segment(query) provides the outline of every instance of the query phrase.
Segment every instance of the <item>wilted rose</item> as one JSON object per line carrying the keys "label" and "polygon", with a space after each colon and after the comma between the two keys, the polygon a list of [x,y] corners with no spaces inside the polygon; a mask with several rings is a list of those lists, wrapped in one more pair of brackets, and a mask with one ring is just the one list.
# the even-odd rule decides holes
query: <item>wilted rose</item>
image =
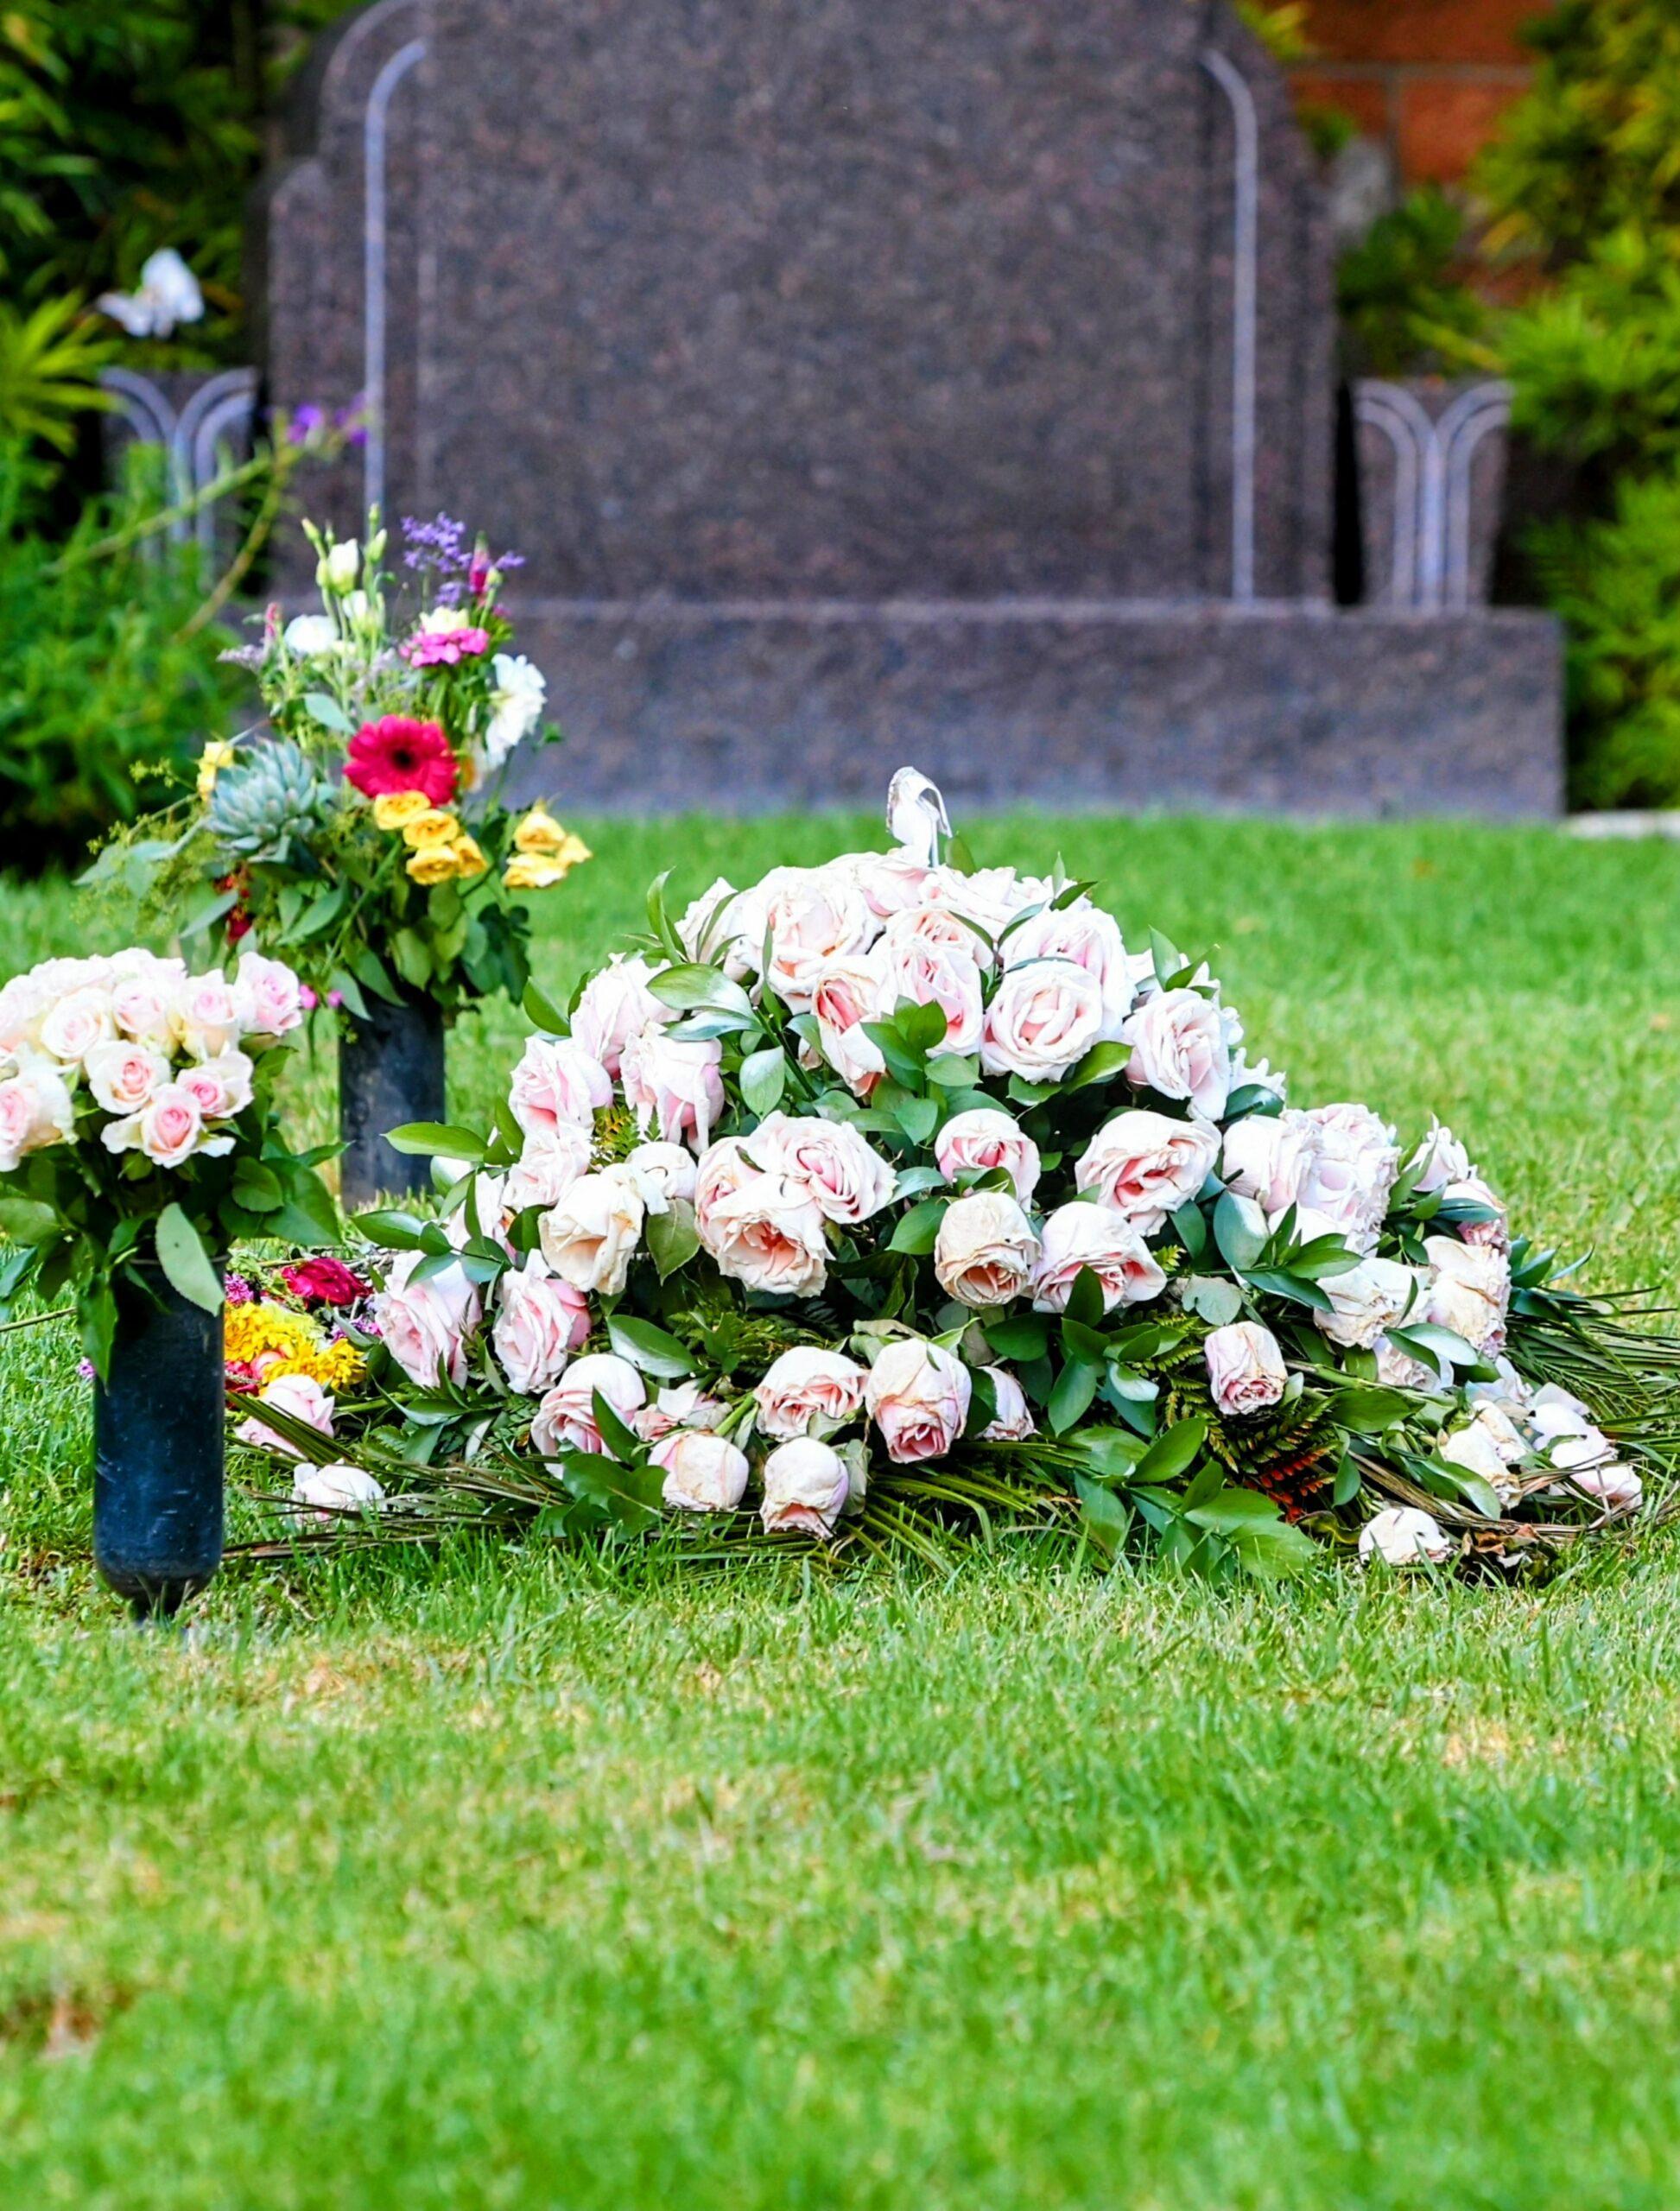
{"label": "wilted rose", "polygon": [[1429,1291],[1428,1316],[1431,1321],[1463,1337],[1477,1352],[1502,1349],[1511,1287],[1511,1265],[1506,1255],[1495,1249],[1468,1246],[1451,1238],[1436,1236],[1425,1239],[1424,1251],[1436,1272]]}
{"label": "wilted rose", "polygon": [[1001,1366],[988,1369],[994,1391],[996,1410],[992,1421],[982,1430],[980,1440],[989,1441],[1015,1441],[1029,1440],[1037,1430],[1020,1383],[1013,1373]]}
{"label": "wilted rose", "polygon": [[865,1405],[870,1418],[882,1435],[890,1457],[897,1463],[915,1463],[945,1454],[960,1437],[971,1408],[973,1384],[967,1368],[954,1354],[930,1342],[914,1338],[898,1338],[887,1344],[871,1369],[865,1388]]}
{"label": "wilted rose", "polygon": [[754,1391],[758,1428],[767,1435],[788,1439],[808,1433],[814,1422],[835,1429],[855,1416],[863,1406],[868,1370],[842,1354],[815,1346],[796,1346],[778,1355]]}
{"label": "wilted rose", "polygon": [[1360,1558],[1367,1564],[1376,1558],[1396,1568],[1444,1561],[1450,1555],[1452,1544],[1433,1516],[1416,1507],[1391,1507],[1377,1512],[1361,1531],[1359,1545]]}
{"label": "wilted rose", "polygon": [[1391,1326],[1401,1321],[1410,1310],[1417,1288],[1417,1277],[1410,1268],[1381,1258],[1366,1258],[1351,1270],[1322,1278],[1320,1285],[1334,1307],[1331,1313],[1316,1312],[1314,1316],[1318,1327],[1334,1342],[1345,1347],[1373,1348]]}
{"label": "wilted rose", "polygon": [[[290,1372],[265,1383],[257,1396],[257,1403],[269,1406],[328,1437],[333,1434],[334,1398],[313,1377]],[[255,1448],[267,1449],[297,1460],[303,1455],[297,1446],[254,1416],[244,1421],[236,1431],[237,1440]]]}

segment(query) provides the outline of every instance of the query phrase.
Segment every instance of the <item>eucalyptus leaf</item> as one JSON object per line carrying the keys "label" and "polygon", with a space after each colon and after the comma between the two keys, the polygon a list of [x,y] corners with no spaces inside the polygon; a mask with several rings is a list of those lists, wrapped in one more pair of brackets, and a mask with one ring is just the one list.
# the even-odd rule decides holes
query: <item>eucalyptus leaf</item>
{"label": "eucalyptus leaf", "polygon": [[178,1203],[172,1202],[159,1214],[155,1229],[155,1243],[159,1262],[168,1280],[181,1296],[209,1313],[219,1312],[224,1302],[223,1285],[196,1227]]}

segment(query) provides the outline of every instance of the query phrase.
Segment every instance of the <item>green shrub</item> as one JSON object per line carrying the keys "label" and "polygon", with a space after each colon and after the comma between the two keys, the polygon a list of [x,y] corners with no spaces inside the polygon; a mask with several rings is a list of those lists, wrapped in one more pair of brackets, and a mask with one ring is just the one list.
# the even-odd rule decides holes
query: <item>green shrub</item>
{"label": "green shrub", "polygon": [[6,641],[5,681],[0,684],[0,865],[30,874],[81,858],[90,839],[140,811],[136,780],[156,766],[178,770],[231,714],[244,680],[217,656],[237,638],[212,624],[184,635],[203,598],[193,551],[155,539],[147,547],[96,555],[91,550],[103,535],[132,523],[149,507],[155,487],[137,475],[118,497],[97,502],[85,512],[67,546],[48,543],[22,520],[23,464],[15,451],[0,458],[0,634]]}
{"label": "green shrub", "polygon": [[1463,212],[1436,187],[1418,187],[1373,224],[1365,237],[1344,251],[1338,271],[1338,296],[1352,371],[1360,375],[1395,376],[1461,371],[1466,350],[1478,340],[1486,321],[1485,309],[1461,280],[1465,225]]}

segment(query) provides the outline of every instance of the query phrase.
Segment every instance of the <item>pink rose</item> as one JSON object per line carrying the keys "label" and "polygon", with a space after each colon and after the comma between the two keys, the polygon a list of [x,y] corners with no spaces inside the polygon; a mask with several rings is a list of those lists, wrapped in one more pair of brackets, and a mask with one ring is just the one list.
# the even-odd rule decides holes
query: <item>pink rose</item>
{"label": "pink rose", "polygon": [[594,1112],[612,1102],[612,1080],[605,1067],[575,1039],[555,1039],[532,1036],[511,1077],[509,1104],[515,1119],[529,1137],[542,1139],[565,1127],[592,1131]]}
{"label": "pink rose", "polygon": [[[333,1433],[334,1400],[314,1378],[295,1373],[280,1376],[264,1384],[257,1394],[257,1403],[269,1405],[329,1438]],[[298,1447],[253,1416],[244,1422],[235,1432],[239,1441],[299,1460],[302,1455]]]}
{"label": "pink rose", "polygon": [[151,1045],[166,1044],[169,1033],[171,1010],[185,978],[184,964],[178,960],[162,960],[149,957],[138,962],[124,953],[114,963],[111,994],[111,1011],[120,1035]]}
{"label": "pink rose", "polygon": [[421,1253],[404,1253],[393,1264],[385,1289],[375,1301],[375,1315],[380,1334],[392,1355],[417,1386],[436,1387],[441,1366],[453,1382],[462,1382],[466,1373],[466,1337],[481,1315],[481,1294],[458,1263],[416,1283],[410,1279],[423,1260]]}
{"label": "pink rose", "polygon": [[67,1067],[79,1064],[94,1047],[114,1036],[116,1028],[109,992],[100,986],[87,986],[69,992],[49,1007],[40,1024],[39,1036],[41,1051]]}
{"label": "pink rose", "polygon": [[770,956],[764,979],[792,1012],[808,1011],[817,975],[832,960],[867,950],[879,929],[854,878],[842,867],[814,869],[779,868],[759,887],[764,897],[764,931],[770,939]]}
{"label": "pink rose", "polygon": [[986,934],[947,903],[927,903],[902,910],[888,921],[878,949],[884,958],[923,944],[955,951],[988,972],[995,963],[994,951]]}
{"label": "pink rose", "polygon": [[903,849],[888,852],[857,854],[833,865],[849,869],[872,914],[881,921],[926,902],[930,886],[942,871],[913,852]]}
{"label": "pink rose", "polygon": [[679,1429],[655,1446],[650,1455],[651,1463],[663,1473],[662,1500],[669,1507],[696,1513],[728,1512],[739,1508],[748,1482],[749,1463],[744,1452],[726,1438],[707,1431]]}
{"label": "pink rose", "polygon": [[1081,1270],[1088,1267],[1097,1277],[1103,1290],[1105,1311],[1154,1299],[1165,1289],[1166,1277],[1135,1226],[1099,1206],[1075,1201],[1050,1213],[1042,1231],[1042,1255],[1033,1283],[1035,1309],[1055,1313],[1064,1312]]}
{"label": "pink rose", "polygon": [[845,1460],[828,1444],[812,1438],[801,1438],[783,1443],[766,1459],[763,1471],[764,1491],[760,1516],[767,1533],[802,1532],[821,1540],[831,1537],[851,1494],[851,1479]]}
{"label": "pink rose", "polygon": [[1123,1037],[1132,1048],[1126,1076],[1135,1086],[1150,1087],[1165,1098],[1189,1100],[1204,1118],[1217,1121],[1225,1112],[1231,1080],[1231,1052],[1226,1018],[1220,1007],[1199,991],[1185,988],[1159,992],[1134,1011],[1124,1025]]}
{"label": "pink rose", "polygon": [[589,1169],[593,1144],[588,1130],[563,1120],[542,1132],[529,1136],[520,1158],[509,1170],[504,1182],[504,1202],[509,1213],[515,1215],[533,1207],[552,1207],[559,1204]]}
{"label": "pink rose", "polygon": [[170,1076],[169,1062],[162,1054],[143,1044],[117,1037],[92,1046],[83,1066],[91,1093],[103,1110],[113,1115],[135,1114]]}
{"label": "pink rose", "polygon": [[138,1149],[156,1165],[171,1169],[181,1167],[198,1149],[213,1156],[231,1148],[231,1136],[203,1141],[203,1112],[196,1098],[180,1081],[161,1085],[140,1111],[123,1119],[108,1122],[100,1133],[105,1148],[114,1154]]}
{"label": "pink rose", "polygon": [[1508,1255],[1511,1241],[1508,1218],[1504,1203],[1480,1177],[1474,1175],[1445,1186],[1441,1194],[1443,1201],[1479,1207],[1492,1217],[1456,1223],[1456,1233],[1465,1245]]}
{"label": "pink rose", "polygon": [[995,1417],[981,1433],[981,1441],[1017,1441],[1028,1440],[1037,1431],[1022,1386],[1012,1372],[999,1366],[988,1369],[993,1386],[996,1407]]}
{"label": "pink rose", "polygon": [[1463,1337],[1477,1352],[1498,1352],[1504,1347],[1506,1315],[1511,1291],[1511,1270],[1508,1258],[1497,1249],[1472,1247],[1449,1237],[1435,1236],[1425,1239],[1424,1251],[1436,1273],[1428,1293],[1427,1319]]}
{"label": "pink rose", "polygon": [[766,1173],[748,1153],[749,1140],[729,1137],[710,1146],[699,1164],[694,1201],[696,1227],[703,1244],[725,1274],[752,1289],[798,1296],[813,1296],[826,1282],[827,1252],[824,1217],[803,1182],[780,1173]]}
{"label": "pink rose", "polygon": [[854,1226],[873,1217],[891,1201],[895,1178],[891,1169],[853,1125],[812,1117],[789,1117],[778,1112],[769,1115],[748,1143],[754,1157],[804,1185],[827,1220]]}
{"label": "pink rose", "polygon": [[219,973],[212,972],[188,978],[179,986],[172,1021],[172,1033],[186,1051],[200,1059],[213,1056],[238,1043],[245,1026],[238,996]]}
{"label": "pink rose", "polygon": [[650,1212],[668,1211],[673,1203],[692,1202],[697,1188],[698,1165],[694,1155],[678,1143],[652,1142],[641,1144],[633,1149],[624,1163],[636,1180]]}
{"label": "pink rose", "polygon": [[708,1141],[712,1126],[724,1112],[725,1096],[720,1070],[722,1048],[719,1041],[677,1041],[668,1038],[660,1026],[652,1026],[622,1044],[620,1072],[625,1099],[635,1112],[643,1137],[656,1124],[660,1142],[669,1144],[687,1135],[702,1150]]}
{"label": "pink rose", "polygon": [[253,1066],[249,1055],[237,1048],[230,1048],[212,1058],[183,1068],[176,1080],[196,1100],[206,1121],[234,1118],[251,1104]]}
{"label": "pink rose", "polygon": [[[981,972],[974,953],[956,944],[940,943],[924,936],[911,935],[896,943],[884,939],[881,950],[882,1007],[889,1014],[904,999],[922,1007],[937,1005],[946,1016],[947,1029],[938,1052],[960,1055],[970,1054],[980,1045],[986,1019]],[[985,951],[976,939],[975,950]]]}
{"label": "pink rose", "polygon": [[865,1097],[885,1074],[885,1061],[878,1046],[865,1034],[863,1023],[877,1019],[883,1010],[881,964],[878,949],[825,962],[811,972],[811,1011],[817,1023],[820,1055],[857,1095]]}
{"label": "pink rose", "polygon": [[1415,1176],[1413,1187],[1418,1194],[1430,1195],[1443,1189],[1447,1184],[1467,1180],[1474,1173],[1465,1146],[1433,1115],[1429,1133],[1414,1154],[1408,1166]]}
{"label": "pink rose", "polygon": [[595,1416],[594,1398],[597,1392],[626,1425],[645,1403],[645,1387],[638,1372],[626,1361],[611,1353],[593,1353],[574,1360],[559,1382],[544,1395],[531,1426],[532,1446],[545,1458],[555,1457],[564,1447],[589,1454],[601,1454],[605,1448]]}
{"label": "pink rose", "polygon": [[1078,1189],[1096,1194],[1106,1208],[1132,1223],[1144,1237],[1158,1233],[1173,1211],[1195,1201],[1212,1171],[1220,1150],[1219,1132],[1205,1121],[1179,1121],[1151,1112],[1134,1109],[1120,1112],[1102,1126],[1079,1162],[1075,1174]]}
{"label": "pink rose", "polygon": [[580,1177],[539,1223],[542,1253],[555,1274],[580,1291],[616,1297],[624,1290],[632,1259],[639,1248],[645,1220],[645,1202],[633,1175],[622,1163]]}
{"label": "pink rose", "polygon": [[796,1346],[778,1355],[754,1391],[758,1428],[768,1436],[786,1439],[807,1434],[815,1422],[834,1429],[854,1416],[862,1407],[868,1377],[866,1369],[840,1353],[813,1346]]}
{"label": "pink rose", "polygon": [[745,911],[744,896],[721,877],[690,904],[676,924],[676,934],[690,961],[720,967],[731,979],[739,981],[756,968],[762,948],[762,926],[757,943],[751,940],[751,918]]}
{"label": "pink rose", "polygon": [[1006,969],[1033,961],[1059,960],[1073,961],[1091,975],[1102,994],[1104,1040],[1117,1040],[1133,1004],[1135,994],[1128,958],[1118,924],[1110,915],[1087,903],[1058,910],[1049,906],[1024,921],[1004,937],[1001,950]]}
{"label": "pink rose", "polygon": [[1320,1132],[1304,1113],[1289,1110],[1278,1115],[1254,1114],[1239,1120],[1224,1131],[1222,1172],[1228,1187],[1237,1194],[1254,1199],[1274,1226],[1290,1206],[1300,1206],[1309,1182]]}
{"label": "pink rose", "polygon": [[971,1408],[973,1384],[967,1368],[954,1354],[919,1338],[899,1338],[887,1343],[871,1370],[865,1391],[868,1416],[880,1433],[890,1457],[897,1463],[910,1464],[944,1455],[960,1437]]}
{"label": "pink rose", "polygon": [[1215,1409],[1225,1417],[1244,1417],[1268,1409],[1281,1402],[1289,1378],[1281,1350],[1271,1332],[1252,1322],[1239,1322],[1212,1331],[1203,1345]]}
{"label": "pink rose", "polygon": [[1350,1248],[1365,1255],[1375,1250],[1401,1158],[1393,1131],[1362,1105],[1346,1103],[1313,1109],[1306,1117],[1317,1134],[1302,1197],[1303,1207],[1332,1225]]}
{"label": "pink rose", "polygon": [[1005,1111],[977,1108],[956,1115],[944,1124],[935,1138],[935,1151],[939,1168],[948,1182],[954,1182],[964,1173],[983,1174],[1002,1169],[1009,1175],[1014,1194],[1022,1206],[1030,1205],[1040,1175],[1040,1155],[1037,1146]]}
{"label": "pink rose", "polygon": [[302,987],[296,975],[282,962],[247,951],[240,956],[236,972],[235,993],[241,999],[245,1029],[250,1033],[277,1037],[298,1029],[304,1018]]}
{"label": "pink rose", "polygon": [[39,1061],[24,1072],[0,1082],[0,1172],[12,1172],[24,1155],[69,1139],[74,1130],[74,1106],[68,1086],[56,1069]]}
{"label": "pink rose", "polygon": [[722,1426],[732,1409],[725,1403],[705,1394],[697,1382],[692,1381],[660,1389],[654,1402],[637,1411],[629,1423],[640,1438],[650,1443],[659,1441],[680,1428],[713,1433]]}
{"label": "pink rose", "polygon": [[501,1277],[492,1339],[494,1352],[510,1388],[521,1395],[535,1395],[549,1388],[557,1380],[572,1353],[580,1349],[590,1333],[591,1317],[586,1298],[571,1285],[553,1277],[542,1259],[533,1254],[523,1271],[510,1271]]}
{"label": "pink rose", "polygon": [[986,1073],[994,1075],[1013,1074],[1034,1084],[1057,1081],[1101,1040],[1105,1024],[1102,988],[1085,968],[1070,960],[1049,960],[1007,969],[986,1014],[980,1061]]}
{"label": "pink rose", "polygon": [[974,1191],[956,1199],[948,1207],[939,1226],[934,1255],[935,1276],[948,1296],[975,1310],[1001,1308],[1030,1290],[1039,1257],[1039,1241],[1020,1205],[1009,1193],[995,1190]]}
{"label": "pink rose", "polygon": [[598,972],[585,985],[574,1016],[573,1036],[575,1043],[613,1077],[618,1076],[624,1045],[651,1025],[669,1024],[677,1017],[654,997],[649,986],[654,971],[642,956],[614,955],[607,967]]}

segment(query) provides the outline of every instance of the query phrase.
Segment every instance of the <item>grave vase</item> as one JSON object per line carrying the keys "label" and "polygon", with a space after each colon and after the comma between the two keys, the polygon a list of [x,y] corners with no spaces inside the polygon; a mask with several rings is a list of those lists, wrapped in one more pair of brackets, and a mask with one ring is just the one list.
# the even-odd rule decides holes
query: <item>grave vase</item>
{"label": "grave vase", "polygon": [[100,1575],[143,1620],[172,1617],[187,1598],[208,1584],[222,1560],[224,1520],[225,1391],[223,1317],[184,1299],[155,1268],[144,1270],[143,1285],[121,1281],[108,1377],[94,1388],[94,1556]]}
{"label": "grave vase", "polygon": [[369,995],[367,1017],[344,1016],[339,1041],[340,1194],[346,1211],[364,1207],[383,1195],[409,1195],[430,1187],[429,1161],[397,1152],[385,1140],[386,1131],[412,1122],[442,1122],[446,1102],[444,1023],[441,1010],[431,998],[406,993],[398,1004]]}

